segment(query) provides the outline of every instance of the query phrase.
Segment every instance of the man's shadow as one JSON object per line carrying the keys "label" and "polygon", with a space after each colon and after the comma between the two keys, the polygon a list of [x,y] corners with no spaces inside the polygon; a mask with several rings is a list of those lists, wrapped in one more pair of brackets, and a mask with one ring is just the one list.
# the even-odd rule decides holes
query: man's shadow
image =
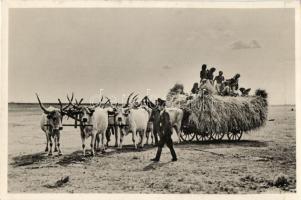
{"label": "man's shadow", "polygon": [[168,162],[163,163],[161,162],[152,162],[143,168],[143,171],[146,171],[155,170],[168,164],[172,162],[170,161]]}

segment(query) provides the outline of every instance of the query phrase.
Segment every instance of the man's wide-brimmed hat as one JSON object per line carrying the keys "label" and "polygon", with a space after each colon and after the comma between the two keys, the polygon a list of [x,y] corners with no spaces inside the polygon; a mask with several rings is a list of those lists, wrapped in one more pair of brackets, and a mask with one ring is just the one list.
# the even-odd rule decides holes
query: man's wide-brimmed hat
{"label": "man's wide-brimmed hat", "polygon": [[158,105],[161,106],[165,106],[166,105],[166,101],[160,98],[158,98]]}

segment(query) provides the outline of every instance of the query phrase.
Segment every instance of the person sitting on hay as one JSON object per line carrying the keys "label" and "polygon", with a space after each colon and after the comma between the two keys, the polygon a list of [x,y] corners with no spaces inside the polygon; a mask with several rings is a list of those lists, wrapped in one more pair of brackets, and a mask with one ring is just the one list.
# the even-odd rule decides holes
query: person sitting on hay
{"label": "person sitting on hay", "polygon": [[202,82],[202,80],[207,79],[207,68],[206,64],[203,64],[202,66],[202,70],[200,72],[200,82]]}
{"label": "person sitting on hay", "polygon": [[215,86],[216,91],[217,89],[218,94],[221,94],[223,87],[222,89],[224,79],[223,72],[224,71],[219,71],[219,75],[214,78],[214,83],[216,80]]}
{"label": "person sitting on hay", "polygon": [[207,71],[207,78],[210,82],[212,85],[213,85],[214,80],[213,82],[214,78],[214,73],[216,70],[216,68],[212,67],[214,68],[209,68],[211,69]]}
{"label": "person sitting on hay", "polygon": [[250,93],[251,88],[246,89],[242,87],[243,88],[238,89],[241,91],[241,96],[249,96],[249,91]]}
{"label": "person sitting on hay", "polygon": [[237,96],[238,94],[237,89],[238,91],[239,86],[238,82],[240,77],[240,74],[236,74],[233,78],[229,79],[229,84],[231,91],[231,96]]}
{"label": "person sitting on hay", "polygon": [[228,80],[223,83],[223,88],[221,92],[221,95],[224,96],[230,96],[231,94],[231,90],[229,81]]}
{"label": "person sitting on hay", "polygon": [[196,84],[195,82],[191,91],[192,96],[193,95],[198,94],[199,90],[199,87],[197,81]]}

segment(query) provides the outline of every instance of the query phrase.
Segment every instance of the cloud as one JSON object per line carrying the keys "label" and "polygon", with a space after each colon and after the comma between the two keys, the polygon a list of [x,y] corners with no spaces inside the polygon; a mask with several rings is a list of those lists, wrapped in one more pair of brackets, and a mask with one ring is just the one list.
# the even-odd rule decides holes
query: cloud
{"label": "cloud", "polygon": [[261,46],[258,41],[254,40],[248,41],[243,41],[239,40],[241,41],[237,41],[231,44],[231,48],[234,49],[248,49],[261,48]]}
{"label": "cloud", "polygon": [[171,70],[169,69],[173,68],[167,65],[163,66],[162,68],[166,70]]}

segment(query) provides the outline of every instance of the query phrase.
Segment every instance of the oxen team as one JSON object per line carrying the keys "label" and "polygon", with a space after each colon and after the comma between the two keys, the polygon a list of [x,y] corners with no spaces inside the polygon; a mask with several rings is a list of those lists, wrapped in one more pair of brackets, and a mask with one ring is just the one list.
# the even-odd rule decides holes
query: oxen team
{"label": "oxen team", "polygon": [[[123,106],[119,104],[113,105],[107,97],[107,102],[103,103],[103,97],[98,104],[90,105],[85,105],[81,104],[83,100],[73,102],[73,94],[71,99],[67,96],[69,104],[63,107],[60,99],[58,99],[60,108],[55,108],[51,106],[47,108],[42,104],[37,94],[37,98],[40,106],[44,113],[43,113],[41,121],[41,129],[46,133],[46,147],[45,151],[48,152],[48,155],[52,155],[53,140],[54,142],[54,152],[58,152],[58,156],[62,154],[60,147],[60,132],[63,128],[62,122],[64,115],[75,120],[75,126],[80,126],[80,133],[82,144],[83,155],[86,155],[86,140],[90,138],[91,155],[95,155],[95,151],[104,151],[110,140],[110,135],[115,134],[115,146],[122,150],[124,136],[126,136],[131,133],[132,139],[135,149],[144,147],[145,136],[147,144],[151,135],[152,144],[155,139],[155,145],[157,145],[161,135],[162,135],[160,126],[162,119],[161,115],[163,111],[158,109],[157,103],[153,103],[146,95],[139,103],[137,100],[137,94],[135,97],[133,92],[128,97],[126,102]],[[164,113],[168,115],[168,119],[171,125],[169,128],[174,129],[178,137],[178,142],[181,142],[180,132],[181,134],[181,126],[185,120],[188,120],[187,111],[177,108],[165,108]],[[107,141],[106,146],[104,142],[105,137]]]}

